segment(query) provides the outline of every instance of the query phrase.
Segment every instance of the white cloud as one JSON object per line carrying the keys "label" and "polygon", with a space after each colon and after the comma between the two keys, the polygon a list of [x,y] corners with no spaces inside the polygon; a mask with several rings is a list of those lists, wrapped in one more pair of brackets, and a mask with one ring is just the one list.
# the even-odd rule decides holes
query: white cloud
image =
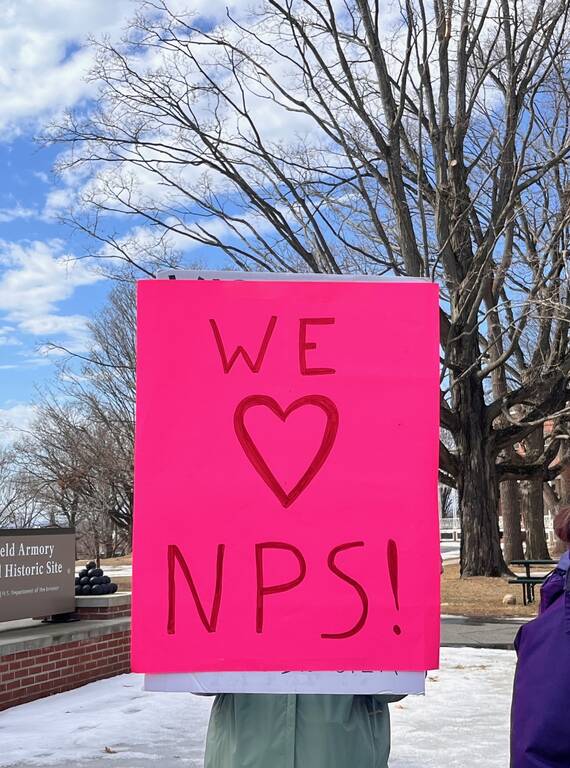
{"label": "white cloud", "polygon": [[61,240],[54,240],[47,242],[12,243],[0,241],[0,291],[0,311],[11,325],[7,328],[43,339],[52,336],[76,350],[84,347],[86,336],[86,318],[81,315],[65,315],[58,312],[58,304],[70,298],[77,288],[95,283],[102,278],[89,268],[88,262],[74,260],[65,250]]}
{"label": "white cloud", "polygon": [[[86,39],[106,36],[117,42],[140,3],[135,0],[2,0],[0,4],[0,96],[2,107],[0,114],[0,126],[5,136],[20,132],[24,128],[94,95],[95,87],[86,77],[94,62],[94,51],[86,45]],[[225,16],[227,0],[170,0],[169,5],[173,10],[198,12],[210,18],[219,18]]]}
{"label": "white cloud", "polygon": [[52,189],[47,195],[43,211],[41,217],[44,221],[50,222],[55,220],[63,213],[70,210],[75,201],[76,193],[72,187],[62,187]]}
{"label": "white cloud", "polygon": [[14,403],[5,408],[0,408],[0,447],[8,445],[22,436],[22,432],[29,429],[33,421],[37,414],[37,407],[28,403]]}
{"label": "white cloud", "polygon": [[0,347],[11,346],[21,346],[21,342],[16,336],[17,330],[14,326],[8,325],[0,326]]}
{"label": "white cloud", "polygon": [[9,208],[0,208],[0,223],[8,223],[18,219],[26,219],[31,218],[36,215],[36,211],[34,209],[25,207],[20,204],[17,204]]}
{"label": "white cloud", "polygon": [[0,127],[16,132],[24,124],[73,105],[90,93],[91,86],[85,81],[85,75],[93,62],[93,52],[84,46],[87,36],[108,34],[116,38],[134,9],[131,0],[42,0],[2,0],[0,11],[0,48],[2,55],[0,66],[0,96],[2,103]]}

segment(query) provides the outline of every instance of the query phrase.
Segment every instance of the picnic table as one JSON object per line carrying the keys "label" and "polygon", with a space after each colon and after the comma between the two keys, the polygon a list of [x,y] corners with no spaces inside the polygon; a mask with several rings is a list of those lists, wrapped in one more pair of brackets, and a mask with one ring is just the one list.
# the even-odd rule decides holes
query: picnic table
{"label": "picnic table", "polygon": [[546,578],[548,574],[534,575],[531,574],[531,568],[541,568],[548,567],[551,571],[556,565],[556,561],[550,559],[544,560],[522,559],[524,560],[514,560],[510,562],[511,566],[525,567],[525,576],[515,576],[515,578],[509,579],[508,583],[521,585],[523,593],[523,601],[524,605],[530,604],[535,602],[535,586],[542,584]]}

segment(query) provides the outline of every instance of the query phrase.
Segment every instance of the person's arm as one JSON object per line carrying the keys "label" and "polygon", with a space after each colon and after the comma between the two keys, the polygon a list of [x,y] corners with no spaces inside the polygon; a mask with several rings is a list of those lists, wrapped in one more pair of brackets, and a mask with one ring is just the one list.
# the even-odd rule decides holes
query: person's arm
{"label": "person's arm", "polygon": [[406,694],[374,694],[373,697],[376,704],[382,706],[400,701],[406,697]]}

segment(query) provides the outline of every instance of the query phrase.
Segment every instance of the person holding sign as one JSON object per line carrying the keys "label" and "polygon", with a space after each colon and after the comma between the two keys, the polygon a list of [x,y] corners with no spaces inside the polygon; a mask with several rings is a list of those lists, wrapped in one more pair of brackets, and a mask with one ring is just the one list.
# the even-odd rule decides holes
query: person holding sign
{"label": "person holding sign", "polygon": [[390,749],[390,722],[387,703],[400,700],[403,696],[297,695],[223,694],[215,698],[208,730],[204,768],[323,768],[387,768]]}
{"label": "person holding sign", "polygon": [[[366,278],[291,276],[265,281],[258,275],[184,278],[169,273],[168,278],[138,284],[137,403],[132,648],[132,670],[163,680],[190,677],[203,693],[216,693],[207,741],[206,768],[386,768],[390,747],[388,703],[410,692],[427,669],[437,668],[439,648],[439,535],[438,526],[439,369],[438,288],[427,281],[387,282]],[[414,450],[414,481],[409,483],[409,446]],[[423,561],[420,580],[415,569],[419,550]],[[376,674],[393,682],[375,685]]]}

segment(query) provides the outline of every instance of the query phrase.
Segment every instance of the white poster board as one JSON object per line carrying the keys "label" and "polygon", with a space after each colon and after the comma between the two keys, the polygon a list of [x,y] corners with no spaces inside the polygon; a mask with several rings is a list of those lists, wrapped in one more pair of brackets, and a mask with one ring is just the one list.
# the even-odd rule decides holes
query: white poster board
{"label": "white poster board", "polygon": [[420,672],[365,672],[361,671],[319,672],[225,672],[182,674],[146,674],[144,688],[149,691],[188,692],[200,694],[229,693],[255,693],[288,694],[292,693],[319,694],[412,694],[423,695],[425,691],[425,674]]}

